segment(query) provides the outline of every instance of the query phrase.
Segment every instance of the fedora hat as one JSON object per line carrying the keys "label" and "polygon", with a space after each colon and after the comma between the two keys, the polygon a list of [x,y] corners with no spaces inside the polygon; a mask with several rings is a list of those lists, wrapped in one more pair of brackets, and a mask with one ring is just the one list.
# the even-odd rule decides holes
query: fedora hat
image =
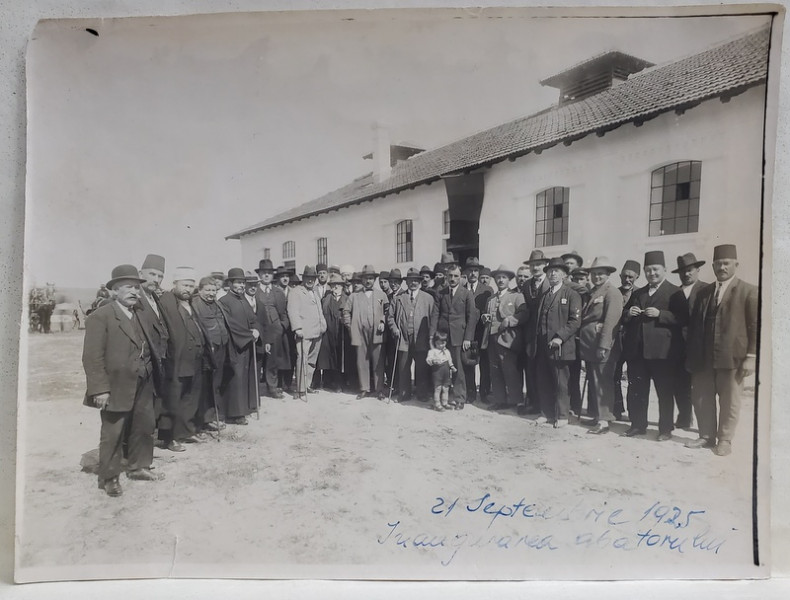
{"label": "fedora hat", "polygon": [[151,269],[160,271],[164,273],[165,267],[165,260],[163,256],[152,254],[148,254],[144,260],[142,265],[141,270]]}
{"label": "fedora hat", "polygon": [[522,264],[532,265],[531,264],[543,262],[549,262],[549,259],[545,255],[543,251],[539,249],[535,249],[531,251],[529,259]]}
{"label": "fedora hat", "polygon": [[714,261],[718,260],[727,259],[737,260],[737,247],[733,244],[725,244],[714,247],[713,256]]}
{"label": "fedora hat", "polygon": [[458,264],[452,252],[448,252],[441,255],[440,263],[446,266]]}
{"label": "fedora hat", "polygon": [[686,253],[681,256],[677,256],[677,269],[672,270],[673,273],[678,273],[683,270],[690,267],[699,267],[705,264],[705,261],[698,261],[693,253]]}
{"label": "fedora hat", "polygon": [[256,275],[249,271],[248,270],[245,274],[245,282],[248,283],[256,283],[260,282],[260,279]]}
{"label": "fedora hat", "polygon": [[397,268],[393,268],[388,274],[388,279],[396,279],[401,280],[403,279],[401,271]]}
{"label": "fedora hat", "polygon": [[352,283],[361,283],[362,281],[362,277],[361,273],[357,272],[354,272],[351,277],[349,281]]}
{"label": "fedora hat", "polygon": [[655,250],[646,252],[644,256],[644,266],[657,265],[666,266],[664,252],[660,250]]}
{"label": "fedora hat", "polygon": [[614,273],[617,269],[611,263],[607,256],[599,256],[594,259],[592,264],[588,268],[590,272],[595,269],[602,269],[606,270],[609,274]]}
{"label": "fedora hat", "polygon": [[418,271],[415,267],[410,267],[407,271],[405,278],[406,280],[415,279],[422,279],[422,271]]}
{"label": "fedora hat", "polygon": [[574,258],[578,263],[580,268],[583,264],[583,259],[576,250],[572,250],[569,252],[561,255],[562,260],[565,260],[569,258]]}
{"label": "fedora hat", "polygon": [[312,266],[307,264],[304,268],[302,275],[303,279],[308,277],[313,278],[317,278],[317,274],[316,269]]}
{"label": "fedora hat", "polygon": [[269,259],[262,259],[259,261],[259,265],[255,272],[259,272],[258,273],[266,271],[270,272],[274,272],[273,262]]}
{"label": "fedora hat", "polygon": [[483,265],[479,261],[478,257],[468,257],[464,264],[464,270],[472,268],[482,269]]}
{"label": "fedora hat", "polygon": [[329,272],[330,274],[334,273],[339,275],[341,273],[340,268],[339,266],[335,265],[331,265],[329,268]]}
{"label": "fedora hat", "polygon": [[377,276],[378,274],[375,270],[375,268],[371,265],[364,265],[361,271],[359,272],[360,276]]}
{"label": "fedora hat", "polygon": [[511,279],[515,277],[515,273],[503,264],[501,264],[498,268],[494,270],[490,273],[492,277],[496,277],[500,274],[505,274]]}
{"label": "fedora hat", "polygon": [[559,268],[565,271],[566,274],[568,274],[570,270],[565,264],[561,257],[552,257],[554,258],[548,259],[548,263],[543,269],[544,272],[548,272],[549,269],[555,268]]}
{"label": "fedora hat", "polygon": [[434,266],[433,275],[435,276],[439,274],[444,275],[446,274],[446,265],[440,262],[436,262]]}
{"label": "fedora hat", "polygon": [[227,281],[240,280],[244,280],[246,277],[243,269],[239,268],[231,268],[228,273]]}
{"label": "fedora hat", "polygon": [[424,265],[420,268],[419,273],[420,275],[427,274],[431,276],[432,277],[434,276],[434,272],[432,271],[428,265]]}
{"label": "fedora hat", "polygon": [[139,273],[135,265],[125,264],[114,267],[111,273],[111,279],[107,282],[106,287],[112,290],[112,286],[120,281],[127,280],[133,281],[138,284],[147,281],[139,277]]}
{"label": "fedora hat", "polygon": [[389,271],[381,271],[378,275],[379,279],[389,279]]}
{"label": "fedora hat", "polygon": [[627,271],[632,271],[638,275],[641,271],[641,267],[640,263],[631,259],[625,260],[625,262],[620,272]]}
{"label": "fedora hat", "polygon": [[492,273],[490,268],[488,267],[482,267],[480,271],[480,275],[483,276],[490,276],[491,274]]}
{"label": "fedora hat", "polygon": [[328,285],[340,284],[341,285],[345,283],[344,279],[340,275],[339,273],[331,273],[328,280]]}
{"label": "fedora hat", "polygon": [[197,277],[195,269],[190,267],[177,267],[173,273],[173,282],[189,280],[197,281]]}

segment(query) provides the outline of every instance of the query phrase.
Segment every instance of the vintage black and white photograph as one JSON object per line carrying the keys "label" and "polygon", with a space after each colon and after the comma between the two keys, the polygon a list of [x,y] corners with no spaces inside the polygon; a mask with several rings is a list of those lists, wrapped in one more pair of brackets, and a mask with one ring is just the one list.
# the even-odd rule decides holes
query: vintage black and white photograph
{"label": "vintage black and white photograph", "polygon": [[752,8],[748,13],[595,13],[516,9],[322,11],[40,21],[27,50],[28,151],[26,196],[24,313],[21,326],[16,581],[162,577],[448,580],[539,579],[742,579],[768,576],[770,379],[760,376],[771,353],[767,310],[771,197],[764,162],[772,153],[772,45],[780,44],[773,14]]}

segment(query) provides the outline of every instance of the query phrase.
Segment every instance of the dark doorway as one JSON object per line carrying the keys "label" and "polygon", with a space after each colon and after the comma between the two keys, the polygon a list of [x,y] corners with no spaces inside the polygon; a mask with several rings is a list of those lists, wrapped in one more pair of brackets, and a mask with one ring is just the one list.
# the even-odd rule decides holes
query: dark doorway
{"label": "dark doorway", "polygon": [[447,251],[453,253],[461,265],[470,257],[479,257],[479,222],[484,196],[484,182],[482,172],[473,174],[450,176],[444,178],[447,193],[450,222],[449,238],[447,242]]}

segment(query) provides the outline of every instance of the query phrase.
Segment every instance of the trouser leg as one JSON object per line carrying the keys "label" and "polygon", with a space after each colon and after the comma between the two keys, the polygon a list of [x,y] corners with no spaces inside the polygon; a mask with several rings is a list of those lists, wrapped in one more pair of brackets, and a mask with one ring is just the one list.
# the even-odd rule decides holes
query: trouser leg
{"label": "trouser leg", "polygon": [[575,414],[579,415],[582,413],[583,403],[580,386],[581,366],[581,359],[577,359],[569,363],[569,381],[568,385],[570,408]]}
{"label": "trouser leg", "polygon": [[692,400],[697,421],[697,426],[699,433],[699,437],[715,442],[717,434],[717,416],[716,395],[715,372],[711,369],[693,373],[691,390]]}
{"label": "trouser leg", "polygon": [[674,388],[675,401],[678,411],[677,422],[682,426],[686,426],[691,424],[692,420],[691,383],[691,374],[686,371],[681,361],[676,369],[675,378],[675,390]]}
{"label": "trouser leg", "polygon": [[536,373],[537,385],[537,391],[536,395],[539,402],[542,415],[547,419],[551,420],[556,419],[556,403],[555,374],[548,356],[547,352],[543,347],[539,347],[533,360]]}
{"label": "trouser leg", "polygon": [[506,350],[496,343],[496,337],[491,336],[486,352],[489,357],[489,370],[491,379],[492,393],[495,404],[505,404],[508,402],[503,367],[503,351]]}
{"label": "trouser leg", "polygon": [[431,384],[430,369],[426,362],[428,350],[413,350],[414,359],[415,385],[418,398],[428,399],[430,393]]}
{"label": "trouser leg", "polygon": [[[506,390],[507,403],[511,406],[517,406],[521,404],[523,400],[521,381],[521,374],[519,366],[518,354],[509,349],[503,348],[500,361],[501,363],[501,372]],[[493,376],[490,381],[493,383]]]}
{"label": "trouser leg", "polygon": [[373,390],[378,393],[383,393],[384,387],[384,375],[385,357],[381,344],[374,344],[369,348],[370,356],[370,362],[373,374]]}
{"label": "trouser leg", "polygon": [[650,376],[645,359],[633,359],[628,361],[628,390],[627,394],[628,404],[628,411],[631,421],[632,427],[643,431],[647,429],[650,385]]}
{"label": "trouser leg", "polygon": [[743,387],[742,381],[739,383],[736,379],[736,370],[724,369],[715,369],[715,376],[716,390],[718,394],[720,408],[718,432],[718,436],[719,442],[724,441],[732,441],[738,421],[740,411]]}
{"label": "trouser leg", "polygon": [[556,394],[556,409],[557,419],[567,420],[569,415],[570,403],[569,383],[570,377],[570,371],[573,361],[551,360],[551,364],[555,386]]}
{"label": "trouser leg", "polygon": [[151,378],[147,377],[138,379],[138,385],[133,407],[127,427],[128,434],[127,441],[128,454],[127,459],[128,470],[133,470],[150,467],[153,460],[153,436],[155,425],[155,419],[153,405],[153,388]]}
{"label": "trouser leg", "polygon": [[648,361],[652,379],[655,385],[659,406],[659,433],[671,433],[674,428],[674,408],[675,378],[677,371],[677,366],[675,361],[662,359]]}
{"label": "trouser leg", "polygon": [[491,389],[489,357],[486,352],[480,352],[480,359],[479,367],[480,371],[480,381],[478,393],[478,397],[482,400],[490,393]]}
{"label": "trouser leg", "polygon": [[367,340],[361,340],[359,345],[355,347],[356,353],[356,368],[358,375],[360,390],[367,393],[370,392],[370,367],[368,358],[369,354]]}
{"label": "trouser leg", "polygon": [[121,471],[121,463],[123,455],[123,445],[126,423],[130,416],[131,412],[113,412],[105,410],[100,410],[101,424],[99,450],[99,464],[98,475],[100,482],[118,476]]}
{"label": "trouser leg", "polygon": [[464,404],[466,401],[466,381],[463,366],[461,360],[462,346],[451,346],[450,349],[453,363],[457,370],[455,376],[453,383],[453,399],[458,404]]}
{"label": "trouser leg", "polygon": [[618,416],[625,412],[624,400],[622,390],[622,383],[624,360],[620,356],[616,362],[614,368],[613,383],[614,399],[614,413]]}

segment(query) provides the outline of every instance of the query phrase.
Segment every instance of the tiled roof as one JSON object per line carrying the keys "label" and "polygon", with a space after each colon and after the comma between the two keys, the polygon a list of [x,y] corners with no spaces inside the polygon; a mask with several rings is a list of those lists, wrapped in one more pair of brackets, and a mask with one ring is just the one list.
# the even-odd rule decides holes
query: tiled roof
{"label": "tiled roof", "polygon": [[614,64],[628,67],[634,73],[646,68],[654,66],[654,64],[634,56],[618,51],[608,51],[587,59],[571,67],[565,69],[561,72],[546,78],[540,81],[540,85],[547,85],[553,87],[559,87],[566,84],[570,80],[575,79],[579,73],[596,70],[602,67],[610,66]]}
{"label": "tiled roof", "polygon": [[767,80],[769,27],[758,31],[686,58],[636,73],[623,83],[580,101],[556,107],[494,127],[441,147],[418,154],[396,165],[388,179],[376,184],[371,174],[358,178],[346,186],[230,235],[225,239],[238,239],[245,235],[337,209],[437,180],[442,176],[469,170],[551,147],[561,142],[569,143],[592,133],[609,131],[627,123],[644,121],[671,110],[691,108],[704,100],[738,94]]}

